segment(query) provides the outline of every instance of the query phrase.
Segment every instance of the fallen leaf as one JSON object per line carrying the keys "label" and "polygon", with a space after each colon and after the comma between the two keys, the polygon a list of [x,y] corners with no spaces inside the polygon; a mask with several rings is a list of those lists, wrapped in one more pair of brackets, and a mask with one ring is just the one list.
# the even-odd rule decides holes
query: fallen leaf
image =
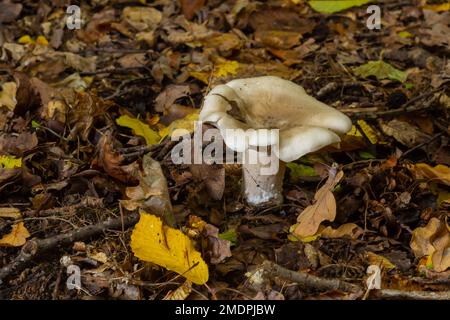
{"label": "fallen leaf", "polygon": [[146,124],[139,120],[140,119],[133,118],[127,115],[123,115],[116,119],[116,123],[121,126],[123,126],[132,129],[134,134],[145,138],[147,145],[153,145],[159,143],[160,139],[161,139],[159,135]]}
{"label": "fallen leaf", "polygon": [[364,78],[371,76],[375,76],[379,80],[387,79],[394,80],[401,82],[405,82],[407,78],[407,73],[403,71],[397,69],[391,65],[383,61],[380,60],[376,61],[370,61],[365,64],[355,68],[353,70],[355,74]]}
{"label": "fallen leaf", "polygon": [[5,208],[0,208],[0,217],[3,218],[9,218],[18,219],[22,217],[20,210],[16,208],[12,207],[3,207]]}
{"label": "fallen leaf", "polygon": [[0,93],[0,107],[4,106],[10,110],[13,112],[17,103],[16,96],[17,90],[17,86],[15,82],[5,82],[2,86],[2,90]]}
{"label": "fallen leaf", "polygon": [[315,11],[322,13],[333,13],[345,10],[354,7],[358,7],[368,3],[373,2],[373,0],[309,0],[308,3]]}
{"label": "fallen leaf", "polygon": [[381,289],[381,270],[379,266],[377,265],[370,265],[367,269],[366,273],[370,276],[366,279],[366,285],[368,290],[377,289]]}
{"label": "fallen leaf", "polygon": [[170,290],[162,300],[184,300],[191,294],[192,290],[192,285],[190,281],[187,281],[184,283],[175,290]]}
{"label": "fallen leaf", "polygon": [[418,258],[427,257],[432,263],[431,268],[438,272],[442,272],[446,270],[450,267],[450,229],[446,222],[440,220],[440,219],[434,217],[433,216],[425,227],[420,227],[413,230],[410,246],[414,254]]}
{"label": "fallen leaf", "polygon": [[337,238],[348,237],[352,239],[357,239],[363,232],[362,228],[361,228],[357,225],[353,223],[347,223],[340,226],[336,229],[333,229],[333,228],[329,226],[320,231],[321,236],[327,238]]}
{"label": "fallen leaf", "polygon": [[8,234],[4,235],[0,240],[0,246],[7,246],[18,247],[23,245],[26,243],[26,239],[30,237],[30,235],[23,222],[19,222],[19,223],[13,225],[12,227],[12,231]]}
{"label": "fallen leaf", "polygon": [[382,269],[390,270],[395,268],[396,266],[385,257],[374,253],[372,252],[367,252],[367,254],[368,260],[370,265],[374,265],[384,268]]}
{"label": "fallen leaf", "polygon": [[186,19],[191,20],[195,15],[195,13],[199,11],[205,4],[205,0],[180,0],[182,12]]}
{"label": "fallen leaf", "polygon": [[382,130],[386,135],[394,137],[394,139],[406,146],[410,148],[415,146],[428,140],[431,137],[417,128],[417,127],[410,124],[406,122],[394,119],[388,122],[380,122],[380,126]]}
{"label": "fallen leaf", "polygon": [[206,237],[208,244],[208,251],[210,258],[210,262],[213,264],[219,264],[227,258],[232,256],[231,249],[230,251],[231,242],[225,239],[219,238],[219,229],[211,224],[206,224],[203,230],[203,232]]}
{"label": "fallen leaf", "polygon": [[162,13],[154,8],[149,7],[145,7],[139,6],[141,7],[125,7],[122,12],[122,16],[125,21],[134,28],[139,31],[148,31],[156,29],[162,19]]}
{"label": "fallen leaf", "polygon": [[167,110],[174,104],[177,99],[187,96],[190,92],[190,89],[188,85],[169,85],[155,98],[155,110],[158,112],[163,112]]}
{"label": "fallen leaf", "polygon": [[194,109],[192,113],[185,116],[184,118],[173,121],[170,125],[160,130],[159,133],[161,140],[168,136],[172,137],[174,133],[176,137],[175,131],[179,129],[179,130],[183,130],[182,132],[186,133],[185,129],[186,130],[191,133],[194,131],[195,122],[198,121],[199,113],[199,109]]}
{"label": "fallen leaf", "polygon": [[162,170],[159,162],[151,158],[150,153],[143,156],[142,165],[143,171],[139,172],[138,177],[139,181],[139,185],[135,187],[127,187],[125,192],[129,200],[121,200],[121,204],[128,210],[132,211],[138,208],[147,211],[154,213],[163,218],[165,223],[172,226],[175,226],[175,219],[173,214],[171,202],[166,179]]}
{"label": "fallen leaf", "polygon": [[427,179],[450,186],[450,168],[447,166],[439,164],[433,167],[425,163],[419,163],[411,167],[410,167],[418,179]]}
{"label": "fallen leaf", "polygon": [[113,138],[110,132],[108,131],[101,137],[97,145],[98,150],[99,150],[97,159],[95,164],[96,164],[105,170],[106,173],[112,177],[126,184],[138,182],[137,177],[139,169],[138,164],[135,162],[128,165],[123,165],[124,160],[122,155],[118,153],[113,150]]}
{"label": "fallen leaf", "polygon": [[3,155],[1,156],[0,157],[0,169],[8,169],[21,168],[22,166],[22,158],[16,158],[12,156]]}
{"label": "fallen leaf", "polygon": [[19,3],[15,3],[10,0],[7,0],[0,2],[0,24],[14,22],[21,12],[23,7],[23,5]]}
{"label": "fallen leaf", "polygon": [[425,4],[427,5],[423,6],[423,9],[431,10],[435,12],[440,12],[449,11],[450,9],[450,2],[446,2],[448,3],[434,4]]}
{"label": "fallen leaf", "polygon": [[191,172],[193,177],[196,181],[204,183],[204,184],[209,195],[212,199],[217,200],[222,199],[225,188],[225,168],[221,165],[216,164],[211,165],[205,163],[201,164],[193,164],[189,165],[190,172]]}
{"label": "fallen leaf", "polygon": [[343,176],[343,172],[341,171],[336,172],[335,169],[330,170],[328,179],[324,185],[317,191],[314,197],[315,203],[305,208],[299,215],[297,219],[298,224],[294,231],[294,235],[300,238],[304,238],[315,235],[317,232],[321,223],[326,220],[329,221],[334,221],[336,214],[336,202],[332,191]]}
{"label": "fallen leaf", "polygon": [[131,248],[136,257],[142,260],[156,264],[181,275],[193,283],[201,285],[208,281],[209,274],[208,267],[202,258],[200,253],[195,249],[193,241],[180,231],[170,227],[163,225],[161,219],[153,215],[141,212],[140,220],[135,226],[131,236]]}
{"label": "fallen leaf", "polygon": [[286,167],[289,168],[289,176],[291,181],[297,181],[303,177],[305,177],[318,176],[318,175],[314,168],[310,166],[302,164],[296,163],[291,162],[286,164]]}

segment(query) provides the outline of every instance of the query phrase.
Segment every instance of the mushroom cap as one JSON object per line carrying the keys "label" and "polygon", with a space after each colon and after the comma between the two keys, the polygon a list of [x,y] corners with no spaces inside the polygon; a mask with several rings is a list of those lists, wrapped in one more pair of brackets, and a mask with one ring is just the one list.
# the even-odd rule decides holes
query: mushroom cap
{"label": "mushroom cap", "polygon": [[[338,134],[344,134],[351,129],[351,121],[346,115],[308,95],[302,87],[290,81],[272,76],[260,77],[234,80],[222,85],[214,87],[205,98],[199,120],[211,123],[219,129],[227,146],[231,149],[242,153],[249,146],[267,146],[279,143],[279,150],[275,149],[280,160],[287,162],[293,161],[308,153],[316,151],[323,147],[340,141]],[[279,135],[273,130],[267,129],[279,129]]]}

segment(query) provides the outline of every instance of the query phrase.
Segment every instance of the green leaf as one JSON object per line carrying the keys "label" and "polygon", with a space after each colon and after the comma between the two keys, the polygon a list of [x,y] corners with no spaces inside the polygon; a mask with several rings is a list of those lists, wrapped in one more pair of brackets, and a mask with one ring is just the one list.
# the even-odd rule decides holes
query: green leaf
{"label": "green leaf", "polygon": [[350,8],[355,7],[361,6],[370,2],[373,2],[373,0],[311,0],[307,3],[316,11],[322,13],[333,13],[345,10]]}
{"label": "green leaf", "polygon": [[375,159],[375,156],[369,152],[365,151],[359,151],[359,155],[361,158],[366,160],[367,159]]}
{"label": "green leaf", "polygon": [[236,229],[229,229],[228,231],[221,233],[218,236],[218,238],[225,240],[229,240],[234,247],[237,243],[237,234],[235,230]]}
{"label": "green leaf", "polygon": [[150,128],[150,126],[144,123],[138,119],[130,117],[128,115],[124,115],[116,119],[116,123],[121,126],[123,126],[132,129],[134,134],[145,138],[147,145],[151,145],[159,143],[160,139],[160,135]]}
{"label": "green leaf", "polygon": [[290,179],[295,181],[296,180],[302,177],[309,176],[317,176],[317,174],[314,168],[313,167],[301,164],[293,163],[287,163],[287,165],[286,165],[290,170]]}
{"label": "green leaf", "polygon": [[359,76],[366,78],[370,76],[375,76],[379,80],[387,79],[394,80],[401,82],[406,81],[407,77],[407,73],[403,71],[397,69],[391,65],[380,60],[378,61],[370,61],[366,64],[365,64],[353,69],[354,73]]}

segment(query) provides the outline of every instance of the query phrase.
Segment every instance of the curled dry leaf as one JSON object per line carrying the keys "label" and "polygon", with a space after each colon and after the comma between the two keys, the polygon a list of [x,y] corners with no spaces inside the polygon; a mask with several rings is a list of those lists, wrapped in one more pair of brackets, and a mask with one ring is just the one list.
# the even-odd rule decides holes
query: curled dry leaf
{"label": "curled dry leaf", "polygon": [[26,239],[31,236],[30,235],[26,227],[25,227],[23,222],[19,222],[19,223],[13,225],[12,227],[12,231],[8,234],[4,235],[0,240],[0,247],[3,246],[9,246],[16,247],[24,245],[26,243]]}
{"label": "curled dry leaf", "polygon": [[139,222],[135,226],[131,236],[131,247],[135,256],[144,261],[154,263],[167,269],[176,272],[196,284],[203,284],[207,282],[209,276],[208,267],[202,258],[200,253],[194,247],[193,241],[179,230],[163,225],[161,219],[153,215],[142,212]]}
{"label": "curled dry leaf", "polygon": [[450,168],[444,165],[439,164],[433,167],[425,163],[419,163],[409,168],[412,170],[418,179],[427,179],[450,186]]}
{"label": "curled dry leaf", "polygon": [[143,170],[138,173],[139,185],[135,187],[130,187],[126,188],[126,194],[129,200],[122,200],[121,203],[126,209],[131,211],[139,208],[162,217],[166,224],[173,226],[175,225],[175,220],[172,208],[170,197],[168,190],[167,181],[162,170],[159,162],[151,158],[150,154],[146,154],[143,158],[142,164]]}
{"label": "curled dry leaf", "polygon": [[184,283],[175,290],[170,290],[162,300],[184,300],[191,294],[192,290],[192,283],[189,281],[187,281]]}
{"label": "curled dry leaf", "polygon": [[329,221],[334,221],[336,214],[336,202],[332,190],[336,186],[343,176],[343,171],[336,172],[336,169],[331,169],[329,175],[328,179],[326,182],[316,193],[314,197],[315,203],[304,209],[300,214],[297,219],[298,224],[297,225],[293,232],[296,237],[305,238],[316,234],[321,223],[326,220]]}
{"label": "curled dry leaf", "polygon": [[386,135],[391,136],[396,140],[406,146],[411,148],[417,145],[426,141],[430,138],[429,136],[418,129],[417,127],[405,122],[394,119],[386,123],[382,122],[380,124],[381,129]]}
{"label": "curled dry leaf", "polygon": [[370,265],[367,269],[367,273],[369,276],[366,281],[366,285],[368,290],[377,289],[381,289],[381,270],[379,266],[377,265]]}
{"label": "curled dry leaf", "polygon": [[113,140],[112,136],[110,132],[106,132],[100,139],[98,143],[97,147],[99,151],[98,156],[96,160],[96,164],[103,168],[107,174],[116,179],[124,183],[129,184],[133,184],[138,182],[137,177],[139,169],[137,162],[127,165],[122,165],[123,161],[124,161],[123,156],[113,150]]}
{"label": "curled dry leaf", "polygon": [[426,256],[431,256],[432,268],[438,272],[442,272],[450,267],[450,228],[447,223],[434,217],[432,217],[426,226],[417,228],[413,232],[410,244],[415,256],[419,258]]}
{"label": "curled dry leaf", "polygon": [[361,228],[357,225],[353,223],[348,223],[340,226],[336,229],[334,229],[330,226],[327,227],[320,232],[322,237],[329,238],[336,238],[349,237],[352,239],[356,239],[363,233],[363,229]]}
{"label": "curled dry leaf", "polygon": [[123,9],[122,16],[125,21],[134,28],[139,31],[150,31],[156,29],[162,19],[162,13],[154,8],[149,7],[145,7],[139,6],[141,7],[127,7]]}
{"label": "curled dry leaf", "polygon": [[227,240],[219,238],[219,229],[211,224],[206,224],[203,231],[206,236],[208,241],[208,245],[210,256],[210,261],[212,264],[216,264],[220,263],[227,258],[232,256],[230,248],[231,242]]}
{"label": "curled dry leaf", "polygon": [[7,82],[2,85],[2,89],[0,92],[0,107],[5,107],[12,111],[14,111],[17,102],[16,98],[17,86],[15,82]]}

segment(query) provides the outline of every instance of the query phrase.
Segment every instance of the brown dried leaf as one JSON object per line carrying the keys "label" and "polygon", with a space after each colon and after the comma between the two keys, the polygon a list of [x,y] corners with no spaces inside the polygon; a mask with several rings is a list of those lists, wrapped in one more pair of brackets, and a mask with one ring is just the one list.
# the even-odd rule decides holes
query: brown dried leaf
{"label": "brown dried leaf", "polygon": [[335,169],[331,169],[327,182],[316,192],[314,198],[316,201],[314,204],[307,207],[300,214],[297,219],[298,224],[294,231],[295,235],[301,238],[305,238],[316,234],[322,221],[334,221],[336,214],[336,202],[332,190],[334,188],[344,175],[342,171],[336,172]]}
{"label": "brown dried leaf", "polygon": [[143,158],[142,163],[143,170],[138,175],[139,185],[135,187],[130,187],[126,188],[126,194],[129,200],[122,200],[121,203],[126,209],[131,211],[139,208],[147,212],[160,216],[168,225],[173,226],[175,225],[175,221],[166,179],[162,170],[159,162],[151,158],[150,154],[146,154]]}
{"label": "brown dried leaf", "polygon": [[23,222],[19,222],[19,223],[13,225],[12,230],[9,234],[4,235],[0,240],[0,246],[6,246],[10,247],[11,246],[16,247],[24,245],[26,243],[26,239],[31,236],[30,235]]}
{"label": "brown dried leaf", "polygon": [[204,5],[205,4],[205,0],[180,0],[183,15],[187,18],[186,19],[190,20],[194,17],[196,12],[200,10]]}

